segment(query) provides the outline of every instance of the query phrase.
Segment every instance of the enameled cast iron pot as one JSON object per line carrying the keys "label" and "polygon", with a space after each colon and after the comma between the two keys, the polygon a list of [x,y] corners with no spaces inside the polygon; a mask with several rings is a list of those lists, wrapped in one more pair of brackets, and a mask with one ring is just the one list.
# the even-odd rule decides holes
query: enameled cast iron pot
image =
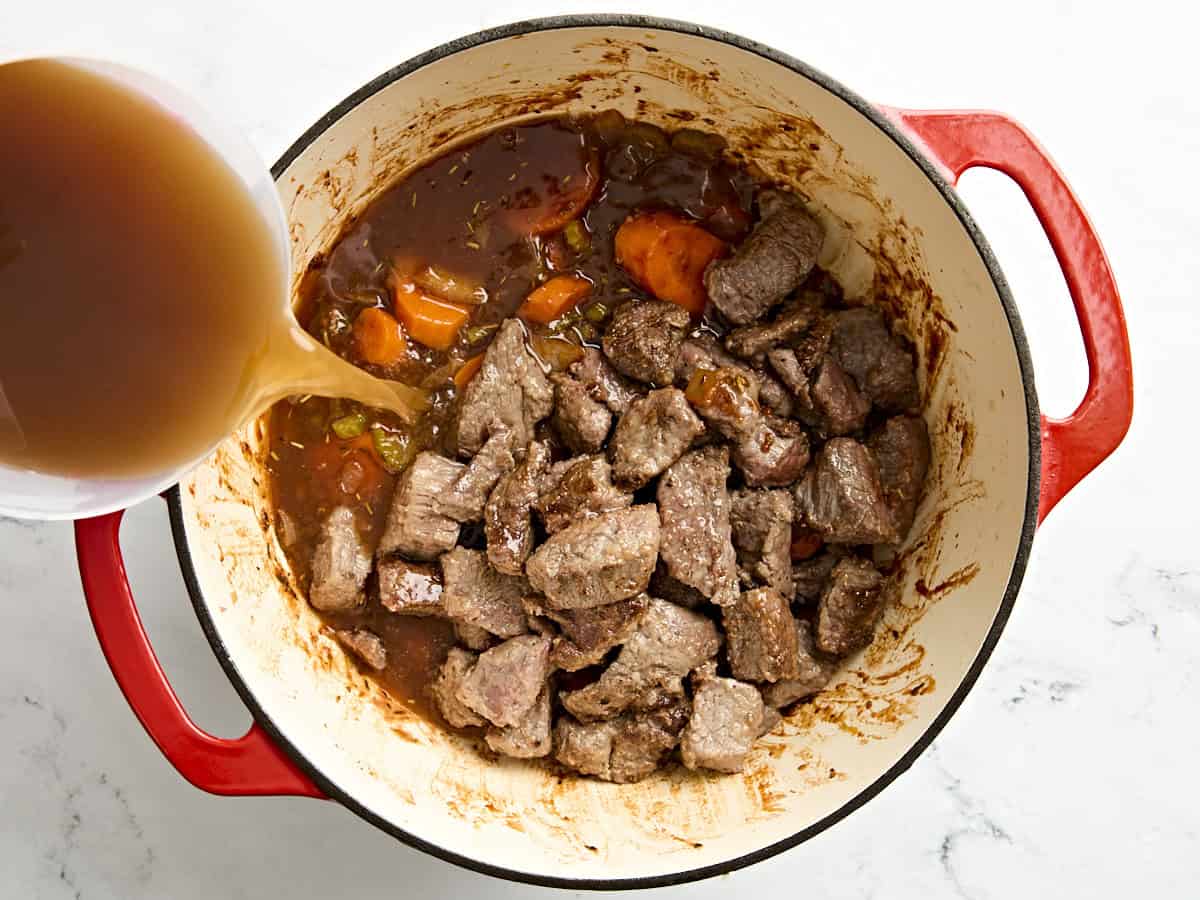
{"label": "enameled cast iron pot", "polygon": [[[240,740],[212,738],[191,723],[166,681],[139,621],[118,548],[119,513],[77,523],[77,542],[84,587],[103,651],[138,718],[170,761],[197,787],[220,794],[288,794],[332,798],[407,843],[469,868],[523,881],[570,887],[643,887],[697,879],[750,864],[810,838],[863,804],[910,766],[962,702],[999,638],[1017,594],[1036,526],[1063,495],[1119,445],[1132,415],[1131,367],[1126,330],[1114,279],[1088,219],[1053,163],[1021,126],[998,114],[973,112],[918,112],[875,106],[793,58],[741,38],[688,24],[635,17],[576,17],[522,23],[466,37],[413,59],[365,86],[325,116],[288,151],[273,170],[290,219],[294,271],[300,272],[388,182],[447,145],[507,122],[542,114],[609,108],[671,127],[686,122],[718,131],[769,174],[808,196],[830,232],[822,261],[853,298],[872,289],[896,307],[917,344],[925,407],[937,458],[876,644],[846,665],[830,689],[796,712],[756,748],[743,776],[708,777],[675,770],[628,787],[558,776],[546,766],[485,759],[473,745],[406,714],[355,671],[298,594],[272,528],[267,496],[262,422],[235,435],[167,496],[181,566],[202,627],[256,722]],[[1039,415],[1029,355],[1013,299],[991,252],[951,185],[971,165],[1001,169],[1022,187],[1054,247],[1075,304],[1091,373],[1086,397],[1071,418],[1051,421]]]}

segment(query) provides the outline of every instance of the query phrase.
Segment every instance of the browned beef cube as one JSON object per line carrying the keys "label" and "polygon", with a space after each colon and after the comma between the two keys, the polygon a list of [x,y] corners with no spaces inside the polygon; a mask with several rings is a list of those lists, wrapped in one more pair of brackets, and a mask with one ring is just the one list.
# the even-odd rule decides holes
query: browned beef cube
{"label": "browned beef cube", "polygon": [[723,609],[723,620],[727,637],[727,653],[733,677],[743,680],[775,682],[796,677],[798,673],[798,650],[795,623],[786,598],[773,588],[765,587],[743,592],[736,603]]}
{"label": "browned beef cube", "polygon": [[410,562],[400,557],[389,557],[379,561],[377,568],[378,591],[381,605],[391,612],[406,615],[445,615],[445,610],[442,595],[442,583],[440,571],[435,566]]}
{"label": "browned beef cube", "polygon": [[752,368],[728,353],[711,334],[702,333],[686,339],[681,346],[676,365],[676,386],[686,387],[697,369],[734,368],[756,382],[758,400],[761,406],[781,416],[791,416],[793,411],[793,403],[788,391],[775,377],[760,368]]}
{"label": "browned beef cube", "polygon": [[618,422],[610,446],[614,479],[617,484],[632,489],[642,487],[678,459],[703,430],[703,426],[681,391],[672,387],[653,391],[634,402]]}
{"label": "browned beef cube", "polygon": [[504,727],[518,725],[534,705],[548,678],[550,639],[544,636],[522,635],[508,640],[480,654],[477,662],[461,680],[456,695],[458,700],[496,726]]}
{"label": "browned beef cube", "polygon": [[351,651],[354,655],[376,671],[380,671],[387,667],[387,655],[386,648],[382,640],[374,633],[367,629],[356,628],[335,630],[334,635],[340,643]]}
{"label": "browned beef cube", "polygon": [[749,433],[741,437],[734,445],[733,460],[741,471],[747,484],[753,487],[780,487],[792,484],[803,472],[810,459],[810,447],[807,435],[797,422],[764,413]]}
{"label": "browned beef cube", "polygon": [[533,705],[516,724],[501,728],[494,726],[488,729],[485,735],[486,742],[493,751],[513,758],[537,758],[549,755],[552,747],[550,686],[546,684],[542,688]]}
{"label": "browned beef cube", "polygon": [[624,715],[616,719],[585,724],[566,716],[560,717],[555,727],[555,754],[559,762],[584,774],[619,783],[629,783],[642,780],[658,768],[666,754],[677,745],[688,715],[688,705],[685,699],[675,707],[642,713]]}
{"label": "browned beef cube", "polygon": [[615,369],[630,378],[660,387],[670,385],[674,379],[676,358],[685,334],[690,326],[690,317],[687,311],[675,304],[657,300],[632,300],[624,303],[615,310],[602,341],[603,350]]}
{"label": "browned beef cube", "polygon": [[512,637],[528,631],[523,600],[532,591],[524,578],[501,573],[491,566],[482,551],[457,547],[441,556],[441,564],[444,582],[443,598],[445,614],[453,620],[475,626],[502,637]]}
{"label": "browned beef cube", "polygon": [[732,538],[740,559],[759,583],[769,585],[789,599],[794,595],[790,550],[794,505],[791,495],[786,490],[742,490],[732,494],[731,516]]}
{"label": "browned beef cube", "polygon": [[843,656],[866,647],[873,640],[875,627],[882,613],[884,600],[882,575],[868,562],[852,556],[838,562],[820,600],[815,643],[818,650],[836,656]]}
{"label": "browned beef cube", "polygon": [[583,721],[614,717],[634,705],[649,692],[665,690],[671,695],[686,674],[716,654],[720,646],[720,636],[713,622],[702,615],[656,598],[651,598],[637,631],[627,639],[617,658],[592,685],[561,695],[564,708]]}
{"label": "browned beef cube", "polygon": [[731,257],[714,261],[705,272],[705,283],[712,305],[730,322],[740,325],[752,323],[799,286],[815,265],[824,239],[823,229],[794,196],[778,191],[764,191],[759,202],[762,219]]}
{"label": "browned beef cube", "polygon": [[789,342],[809,329],[819,314],[818,308],[810,302],[789,303],[772,322],[747,325],[734,329],[726,338],[725,347],[732,354],[743,359],[758,360],[769,350],[777,345]]}
{"label": "browned beef cube", "polygon": [[569,466],[557,477],[552,487],[546,489],[544,480],[541,494],[535,504],[548,534],[553,534],[574,523],[584,521],[603,513],[625,508],[632,504],[632,495],[613,486],[610,464],[601,455],[571,460]]}
{"label": "browned beef cube", "polygon": [[456,728],[486,725],[485,720],[458,699],[458,693],[466,676],[474,667],[478,658],[477,654],[455,647],[450,649],[437,677],[429,689],[439,711],[448,724]]}
{"label": "browned beef cube", "polygon": [[867,445],[878,462],[884,495],[895,520],[899,534],[903,539],[911,527],[930,463],[931,453],[927,427],[920,417],[898,416],[890,419],[869,439]]}
{"label": "browned beef cube", "polygon": [[604,405],[615,415],[622,415],[639,395],[638,389],[614,369],[600,351],[589,347],[584,349],[583,358],[571,365],[568,370],[573,377],[582,384],[592,399]]}
{"label": "browned beef cube", "polygon": [[796,488],[797,509],[804,522],[818,532],[827,542],[847,544],[865,544],[895,542],[899,536],[880,483],[878,466],[870,451],[857,441],[844,437],[831,439],[823,446],[814,466]]}
{"label": "browned beef cube", "polygon": [[338,506],[330,512],[322,524],[320,535],[311,560],[311,582],[309,597],[311,605],[318,610],[329,612],[345,611],[360,605],[363,600],[363,588],[372,567],[371,552],[357,531],[353,509]]}
{"label": "browned beef cube", "polygon": [[719,606],[735,601],[737,594],[736,555],[731,541],[730,502],[726,484],[729,474],[728,451],[726,447],[710,446],[686,454],[665,473],[658,486],[657,495],[662,523],[661,556],[671,577],[694,588]]}
{"label": "browned beef cube", "polygon": [[660,530],[659,517],[654,505],[641,505],[626,509],[612,511],[575,524],[552,535],[534,552],[526,567],[529,580],[535,589],[546,596],[548,606],[553,609],[581,609],[613,603],[641,593],[648,585],[659,552]]}
{"label": "browned beef cube", "polygon": [[653,596],[661,598],[689,609],[694,609],[707,601],[706,597],[697,589],[674,578],[668,573],[666,565],[660,557],[649,587],[649,593]]}
{"label": "browned beef cube", "polygon": [[864,307],[838,313],[830,351],[845,372],[849,374],[872,402],[886,410],[900,412],[916,410],[919,399],[913,354],[899,338],[891,333],[881,311],[876,308]]}
{"label": "browned beef cube", "polygon": [[798,651],[797,674],[794,678],[763,686],[761,690],[764,702],[771,708],[782,708],[822,690],[832,678],[837,668],[837,662],[816,649],[811,626],[807,621],[796,620]]}
{"label": "browned beef cube", "polygon": [[716,370],[698,369],[689,383],[686,396],[703,418],[723,436],[732,441],[738,441],[752,433],[763,417],[758,402],[758,382],[752,373],[733,367],[724,367]]}
{"label": "browned beef cube", "polygon": [[516,462],[513,451],[512,432],[505,430],[492,434],[455,481],[448,493],[441,498],[441,513],[461,523],[478,521],[482,519],[486,502],[499,479],[514,468]]}
{"label": "browned beef cube", "polygon": [[432,452],[421,452],[402,475],[395,491],[378,551],[380,556],[398,553],[415,560],[431,560],[455,545],[459,534],[459,524],[442,512],[440,503],[462,471],[462,465]]}
{"label": "browned beef cube", "polygon": [[622,644],[638,629],[650,600],[644,593],[632,598],[603,606],[569,611],[549,612],[550,617],[560,626],[562,633],[555,641],[551,653],[552,663],[558,668],[568,671],[576,671],[587,666],[599,663],[610,650]]}
{"label": "browned beef cube", "polygon": [[511,318],[504,321],[486,352],[480,370],[463,391],[457,425],[457,439],[459,454],[467,457],[477,453],[491,434],[503,431],[511,432],[514,447],[524,447],[533,439],[535,425],[551,413],[553,405],[553,389],[540,363],[527,347],[525,329],[519,320]]}
{"label": "browned beef cube", "polygon": [[477,652],[488,649],[496,643],[496,636],[482,627],[461,621],[454,621],[454,629],[457,640],[464,646]]}
{"label": "browned beef cube", "polygon": [[754,686],[729,678],[702,678],[694,691],[692,715],[682,734],[680,749],[684,765],[691,769],[703,768],[728,773],[740,772],[748,753],[761,730],[765,708],[759,692]]}
{"label": "browned beef cube", "polygon": [[862,428],[870,411],[870,403],[860,392],[853,380],[845,373],[832,356],[827,356],[820,365],[812,382],[810,392],[813,415],[817,425],[825,435],[832,436],[849,434]]}
{"label": "browned beef cube", "polygon": [[576,453],[595,453],[602,449],[612,423],[612,413],[606,406],[592,399],[587,390],[581,383],[566,375],[557,374],[550,376],[555,388],[555,407],[552,422],[556,432],[567,448]]}
{"label": "browned beef cube", "polygon": [[533,544],[531,511],[538,495],[539,485],[549,466],[550,454],[548,445],[543,442],[533,442],[529,446],[524,459],[510,472],[502,477],[494,489],[485,507],[484,518],[488,557],[493,566],[501,572],[512,575],[521,575]]}
{"label": "browned beef cube", "polygon": [[792,574],[796,600],[807,603],[818,600],[828,581],[836,564],[846,554],[838,548],[825,550],[810,558],[793,563]]}

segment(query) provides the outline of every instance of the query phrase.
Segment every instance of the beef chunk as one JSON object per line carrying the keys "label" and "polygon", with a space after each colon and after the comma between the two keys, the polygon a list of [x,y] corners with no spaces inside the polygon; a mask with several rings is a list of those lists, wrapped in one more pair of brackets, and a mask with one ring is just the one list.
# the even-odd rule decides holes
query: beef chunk
{"label": "beef chunk", "polygon": [[659,552],[660,526],[658,513],[653,505],[642,505],[613,511],[572,525],[551,536],[530,558],[526,570],[532,586],[547,597],[547,606],[553,609],[581,609],[613,603],[644,591],[648,584]]}
{"label": "beef chunk", "polygon": [[453,620],[482,628],[491,633],[503,637],[512,637],[528,631],[522,600],[531,592],[526,579],[501,573],[491,566],[482,551],[457,547],[442,556],[441,561],[444,582],[443,597],[445,614]]}
{"label": "beef chunk", "polygon": [[777,191],[764,191],[759,202],[762,219],[731,257],[714,261],[707,269],[704,280],[712,305],[730,322],[739,325],[752,323],[799,286],[815,265],[824,237],[822,227],[793,195]]}
{"label": "beef chunk", "polygon": [[844,554],[835,548],[824,551],[809,559],[794,563],[792,568],[793,582],[795,590],[795,600],[803,602],[809,602],[817,600],[823,592],[834,567]]}
{"label": "beef chunk", "polygon": [[533,544],[531,509],[537,499],[539,485],[549,466],[550,454],[548,445],[543,442],[533,442],[529,446],[524,459],[498,482],[485,506],[484,517],[488,559],[501,572],[512,575],[521,575]]}
{"label": "beef chunk", "polygon": [[566,709],[582,721],[612,717],[635,705],[639,699],[651,692],[666,690],[670,694],[677,693],[681,680],[687,673],[715,655],[720,647],[720,636],[713,622],[704,616],[656,598],[651,598],[638,630],[627,639],[616,659],[593,684],[561,696]]}
{"label": "beef chunk", "polygon": [[725,346],[730,353],[743,359],[758,360],[770,349],[780,344],[789,342],[809,329],[818,315],[817,307],[809,303],[799,302],[788,305],[775,320],[768,323],[745,325],[735,329],[726,337]]}
{"label": "beef chunk", "polygon": [[747,591],[741,594],[737,602],[723,609],[723,619],[728,642],[727,651],[732,674],[740,680],[776,682],[798,676],[798,650],[795,623],[786,598],[773,588],[766,587]]}
{"label": "beef chunk", "polygon": [[612,414],[606,406],[592,399],[583,384],[566,375],[556,374],[550,377],[555,388],[555,408],[552,421],[555,431],[566,447],[575,453],[596,453],[603,447],[612,423]]}
{"label": "beef chunk", "polygon": [[473,669],[478,658],[477,654],[456,647],[451,648],[439,672],[438,676],[430,687],[430,692],[440,713],[449,725],[456,728],[485,725],[486,721],[458,699],[459,690],[468,673]]}
{"label": "beef chunk", "polygon": [[825,435],[833,436],[849,434],[862,428],[870,409],[870,402],[861,394],[853,381],[831,356],[827,356],[820,366],[811,386],[811,406],[818,426]]}
{"label": "beef chunk", "polygon": [[639,395],[639,391],[609,364],[606,358],[595,348],[587,347],[584,352],[582,359],[571,365],[568,371],[586,390],[591,398],[607,407],[613,414],[622,415]]}
{"label": "beef chunk", "polygon": [[643,486],[677,460],[703,430],[703,426],[682,392],[674,388],[664,388],[654,391],[634,402],[618,422],[610,445],[614,480],[620,485],[633,489]]}
{"label": "beef chunk", "polygon": [[750,432],[739,439],[734,445],[733,460],[741,471],[747,484],[753,487],[787,486],[799,478],[810,459],[810,447],[807,435],[798,423],[765,413],[759,418]]}
{"label": "beef chunk", "polygon": [[729,678],[714,677],[701,679],[694,692],[692,716],[683,731],[680,746],[683,764],[691,769],[703,768],[729,773],[741,772],[746,756],[761,730],[765,708],[759,692],[754,686]]}
{"label": "beef chunk", "polygon": [[815,643],[818,650],[836,656],[843,656],[861,649],[872,642],[875,627],[883,610],[882,576],[869,562],[855,557],[848,557],[838,562],[820,600]]}
{"label": "beef chunk", "polygon": [[815,646],[811,626],[807,621],[797,620],[795,624],[798,644],[797,673],[795,677],[762,687],[762,697],[768,707],[781,708],[820,691],[830,682],[837,668],[836,661],[820,653]]}
{"label": "beef chunk", "polygon": [[482,627],[461,621],[454,621],[454,629],[457,640],[466,647],[475,651],[483,651],[493,646],[496,641],[495,636]]}
{"label": "beef chunk", "polygon": [[712,446],[687,453],[665,473],[658,486],[657,495],[662,523],[661,556],[671,577],[694,588],[718,605],[731,604],[737,597],[736,557],[731,538],[730,501],[726,486],[729,473],[728,448]]}
{"label": "beef chunk", "polygon": [[492,434],[458,477],[447,494],[441,498],[441,513],[461,523],[475,522],[482,519],[486,502],[499,479],[514,468],[516,464],[511,431],[504,430]]}
{"label": "beef chunk", "polygon": [[731,516],[732,538],[742,564],[748,568],[757,581],[772,587],[788,598],[794,596],[790,551],[794,503],[788,492],[783,490],[741,490],[731,496]]}
{"label": "beef chunk", "polygon": [[336,629],[334,633],[338,641],[366,664],[376,671],[380,671],[387,667],[387,655],[386,648],[382,640],[374,633],[366,629]]}
{"label": "beef chunk", "polygon": [[811,392],[812,383],[823,360],[827,357],[836,320],[832,315],[822,314],[813,323],[807,332],[789,347],[782,346],[767,350],[766,357],[768,364],[795,397],[796,414],[811,425],[820,426],[820,417],[814,408]]}
{"label": "beef chunk", "polygon": [[311,581],[309,599],[314,608],[327,612],[347,611],[361,604],[363,600],[363,588],[373,566],[369,549],[358,533],[353,510],[347,507],[335,507],[322,523],[320,535],[311,560]]}
{"label": "beef chunk", "polygon": [[440,499],[447,494],[463,470],[462,465],[432,452],[421,452],[403,474],[396,488],[378,550],[380,556],[397,552],[414,560],[431,560],[455,545],[459,534],[459,524],[441,511]]}
{"label": "beef chunk", "polygon": [[674,578],[668,573],[666,565],[660,557],[650,583],[649,592],[652,596],[659,597],[690,609],[694,609],[707,601],[705,595],[695,588]]}
{"label": "beef chunk", "polygon": [[688,385],[686,397],[709,424],[730,441],[739,441],[752,433],[763,417],[758,402],[758,383],[751,373],[732,367],[724,367],[716,370],[699,369],[694,373]]}
{"label": "beef chunk", "polygon": [[548,491],[544,488],[535,505],[548,534],[553,534],[571,525],[594,517],[600,514],[628,507],[632,502],[632,494],[620,490],[613,485],[610,465],[601,455],[573,460]]}
{"label": "beef chunk", "polygon": [[642,780],[658,768],[666,754],[677,745],[689,713],[688,705],[685,700],[670,708],[619,717],[611,720],[585,724],[564,715],[555,725],[555,757],[563,764],[582,773],[619,783],[629,783]]}
{"label": "beef chunk", "polygon": [[649,604],[649,597],[641,594],[632,598],[598,607],[557,612],[549,611],[549,616],[559,624],[562,633],[552,648],[551,658],[556,667],[569,671],[576,671],[587,666],[599,663],[611,649],[624,643],[638,628]]}
{"label": "beef chunk", "polygon": [[545,686],[549,673],[550,638],[544,636],[522,635],[508,640],[480,654],[477,663],[461,680],[456,695],[458,700],[496,726],[505,727],[519,724],[534,705]]}
{"label": "beef chunk", "polygon": [[880,483],[878,466],[870,451],[855,440],[843,437],[830,440],[823,446],[814,466],[796,488],[797,511],[805,523],[816,530],[827,542],[848,544],[865,544],[895,542],[899,536]]}
{"label": "beef chunk", "polygon": [[519,320],[511,318],[504,321],[486,352],[480,370],[463,391],[457,425],[457,443],[460,456],[470,456],[478,452],[489,436],[500,431],[511,431],[513,446],[520,447],[527,445],[534,435],[534,426],[551,413],[553,405],[553,389],[540,363],[525,345],[525,329]]}
{"label": "beef chunk", "polygon": [[756,382],[758,399],[761,406],[781,416],[791,416],[793,412],[793,402],[787,389],[773,376],[760,368],[752,368],[726,352],[711,334],[703,333],[684,340],[676,364],[676,385],[686,387],[696,370],[700,368],[708,369],[733,368]]}
{"label": "beef chunk", "polygon": [[516,724],[501,728],[493,726],[487,730],[485,737],[486,743],[495,752],[515,758],[537,758],[549,755],[552,747],[551,730],[551,706],[550,689],[548,684],[543,686],[532,706]]}
{"label": "beef chunk", "polygon": [[886,410],[900,412],[915,410],[919,401],[913,355],[900,339],[891,333],[880,309],[865,307],[844,311],[838,314],[832,340],[831,353],[845,372],[849,374],[872,402]]}
{"label": "beef chunk", "polygon": [[924,422],[920,417],[898,416],[890,419],[868,439],[867,445],[877,460],[883,492],[894,518],[900,537],[905,536],[911,527],[930,463],[931,454],[928,433]]}
{"label": "beef chunk", "polygon": [[630,378],[657,386],[669,385],[674,381],[676,360],[680,345],[690,325],[690,317],[687,311],[675,304],[657,300],[632,300],[624,303],[615,310],[602,341],[603,350],[615,369]]}
{"label": "beef chunk", "polygon": [[433,566],[409,562],[399,557],[390,557],[379,561],[377,568],[378,589],[381,605],[391,612],[410,615],[445,615],[441,573]]}

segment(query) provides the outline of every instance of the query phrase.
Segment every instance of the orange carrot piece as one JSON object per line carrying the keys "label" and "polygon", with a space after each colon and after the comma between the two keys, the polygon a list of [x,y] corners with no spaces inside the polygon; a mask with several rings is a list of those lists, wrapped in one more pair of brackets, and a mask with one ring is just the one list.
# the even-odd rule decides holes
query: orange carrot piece
{"label": "orange carrot piece", "polygon": [[412,339],[430,348],[441,350],[449,349],[456,342],[459,333],[469,316],[468,310],[444,301],[420,290],[410,282],[393,279],[392,290],[397,318],[403,323],[407,332]]}
{"label": "orange carrot piece", "polygon": [[484,355],[481,353],[467,359],[455,373],[453,379],[457,389],[461,392],[478,372],[482,366]]}
{"label": "orange carrot piece", "polygon": [[561,230],[568,222],[580,217],[594,197],[600,181],[600,166],[598,156],[593,152],[587,158],[582,173],[572,173],[571,181],[564,187],[555,190],[534,206],[510,210],[506,217],[508,222],[515,230],[533,235],[545,235]]}
{"label": "orange carrot piece", "polygon": [[708,296],[703,284],[704,270],[710,262],[725,252],[726,244],[698,225],[677,214],[663,211],[636,213],[627,218],[618,229],[615,239],[615,254],[617,262],[625,268],[636,282],[660,299],[676,303],[697,317],[702,314]]}
{"label": "orange carrot piece", "polygon": [[547,324],[558,318],[590,294],[592,290],[592,283],[584,278],[572,275],[560,275],[552,278],[530,292],[518,310],[518,316],[526,320]]}
{"label": "orange carrot piece", "polygon": [[353,334],[358,352],[366,362],[376,365],[387,366],[393,365],[403,358],[407,345],[399,324],[394,317],[382,309],[371,307],[361,311],[354,321]]}
{"label": "orange carrot piece", "polygon": [[709,263],[724,254],[726,247],[723,242],[698,226],[688,225],[669,230],[663,234],[651,249],[646,261],[645,286],[659,299],[672,302],[685,308],[695,317],[702,315],[708,298],[702,277]]}

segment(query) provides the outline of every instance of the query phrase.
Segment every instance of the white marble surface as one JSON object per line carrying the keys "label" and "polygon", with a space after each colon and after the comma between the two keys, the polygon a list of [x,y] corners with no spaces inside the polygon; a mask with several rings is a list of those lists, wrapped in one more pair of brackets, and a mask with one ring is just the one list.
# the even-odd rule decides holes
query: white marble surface
{"label": "white marble surface", "polygon": [[[1194,896],[1200,868],[1200,725],[1200,554],[1193,474],[1197,426],[1175,415],[1191,416],[1200,282],[1200,222],[1193,170],[1200,157],[1200,101],[1193,21],[1182,21],[1174,2],[1126,4],[1107,12],[1085,2],[987,4],[974,13],[966,3],[796,4],[787,20],[774,23],[758,4],[660,1],[641,10],[723,26],[790,51],[878,101],[914,106],[983,106],[1013,112],[1048,146],[1071,179],[1104,239],[1124,294],[1135,355],[1138,406],[1132,433],[1117,454],[1059,507],[1039,534],[1021,598],[999,648],[974,691],[928,754],[870,805],[804,846],[741,873],[665,894],[714,897],[777,887],[814,897],[947,898]],[[85,614],[68,525],[0,522],[0,896],[7,898],[523,897],[548,893],[466,873],[407,848],[330,803],[293,799],[229,800],[203,795],[179,779],[137,726],[106,668]],[[413,4],[390,2],[72,2],[0,2],[0,56],[39,46],[111,56],[159,72],[244,127],[266,159],[273,159],[321,113],[371,77],[417,52],[485,25],[599,5],[547,0]],[[1084,364],[1067,296],[1047,245],[1017,190],[999,175],[974,173],[965,178],[964,195],[991,239],[1014,289],[1033,347],[1043,408],[1065,413],[1085,385]],[[161,503],[134,509],[123,532],[127,562],[160,658],[199,723],[226,735],[241,732],[247,718],[204,641],[183,591]]]}

